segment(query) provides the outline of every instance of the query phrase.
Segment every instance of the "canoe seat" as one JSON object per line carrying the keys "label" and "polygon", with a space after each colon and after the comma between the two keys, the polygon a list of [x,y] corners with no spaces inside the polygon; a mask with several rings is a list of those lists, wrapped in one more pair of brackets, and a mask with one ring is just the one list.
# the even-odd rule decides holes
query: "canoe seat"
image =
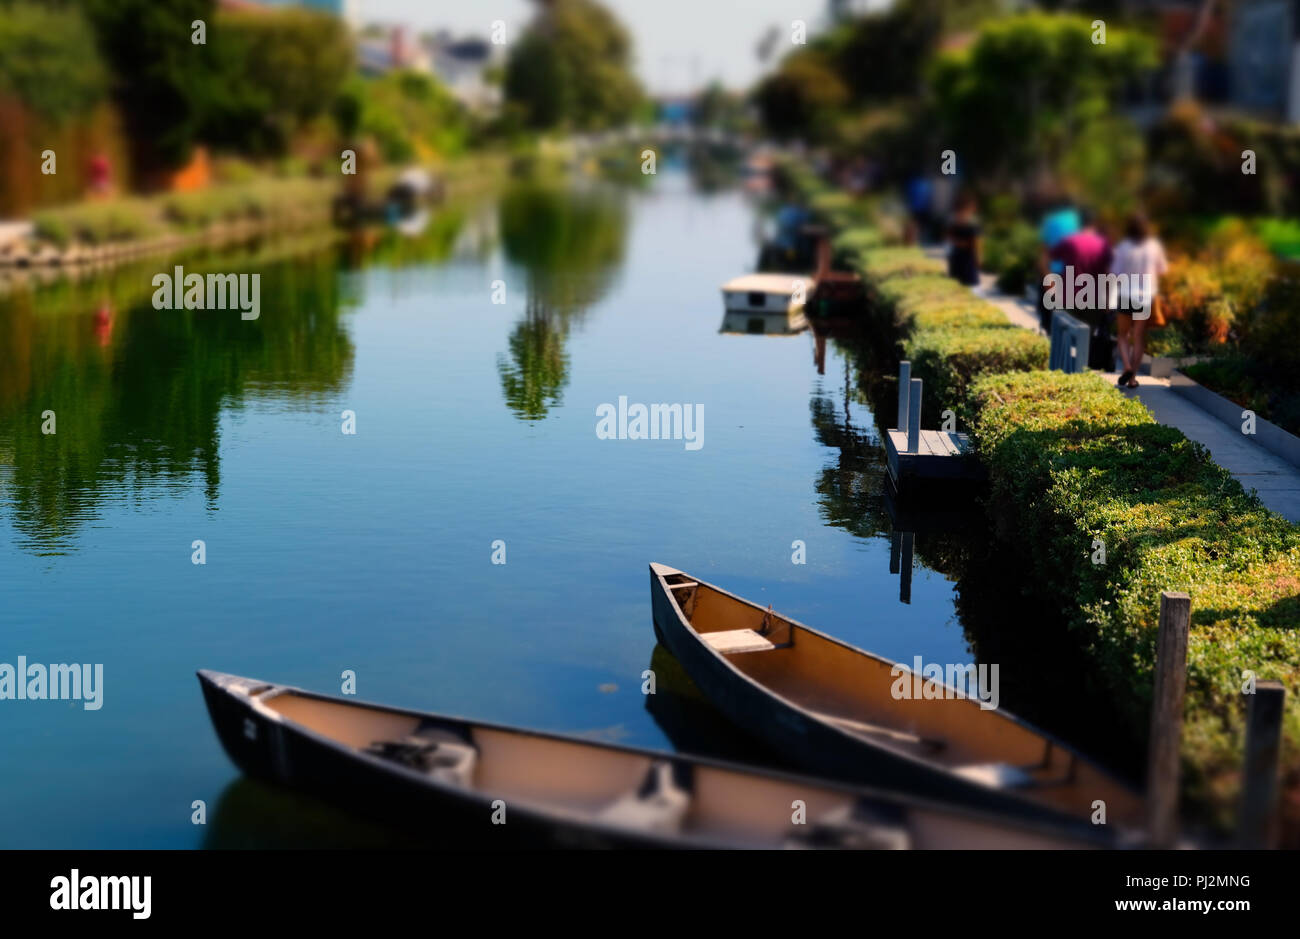
{"label": "canoe seat", "polygon": [[640,831],[669,834],[679,831],[690,807],[690,793],[673,779],[673,764],[667,761],[658,761],[652,764],[643,783],[638,789],[619,798],[597,813],[595,818],[607,823]]}
{"label": "canoe seat", "polygon": [[1035,782],[1034,777],[1021,768],[1003,762],[989,762],[958,767],[953,770],[955,774],[972,781],[997,789],[1010,789],[1030,786]]}
{"label": "canoe seat", "polygon": [[812,821],[804,830],[787,838],[787,846],[796,848],[902,850],[911,848],[911,837],[902,813],[895,807],[882,807],[878,810],[873,803],[860,801],[856,804],[842,806]]}
{"label": "canoe seat", "polygon": [[431,740],[426,737],[413,735],[396,740],[376,741],[366,748],[365,753],[395,762],[414,770],[425,773],[437,781],[465,788],[471,787],[477,763],[477,750],[467,742],[459,740]]}
{"label": "canoe seat", "polygon": [[725,655],[750,652],[767,651],[783,647],[775,644],[753,629],[737,629],[699,633],[701,639],[713,649]]}

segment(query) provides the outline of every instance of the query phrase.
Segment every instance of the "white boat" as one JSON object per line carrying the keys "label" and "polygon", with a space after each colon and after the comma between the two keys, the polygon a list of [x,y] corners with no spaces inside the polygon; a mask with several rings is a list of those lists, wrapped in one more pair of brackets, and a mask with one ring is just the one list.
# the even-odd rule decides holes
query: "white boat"
{"label": "white boat", "polygon": [[726,312],[761,313],[792,313],[802,309],[807,298],[813,287],[812,278],[796,275],[768,273],[760,273],[741,276],[733,279],[722,286]]}

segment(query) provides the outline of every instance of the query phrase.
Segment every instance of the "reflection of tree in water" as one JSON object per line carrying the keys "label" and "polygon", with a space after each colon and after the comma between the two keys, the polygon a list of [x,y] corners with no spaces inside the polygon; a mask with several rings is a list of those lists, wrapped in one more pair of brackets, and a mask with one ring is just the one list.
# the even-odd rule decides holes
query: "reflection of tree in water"
{"label": "reflection of tree in water", "polygon": [[532,421],[545,418],[550,408],[560,403],[562,390],[568,379],[568,359],[564,347],[564,325],[559,318],[537,304],[530,294],[525,318],[516,325],[509,338],[509,358],[498,356],[498,368],[507,405],[520,418]]}
{"label": "reflection of tree in water", "polygon": [[853,368],[848,355],[844,355],[843,410],[837,409],[835,400],[828,394],[816,395],[809,400],[812,422],[818,443],[838,452],[836,459],[822,469],[815,483],[822,515],[827,523],[843,529],[860,538],[870,538],[888,531],[888,519],[882,503],[881,489],[886,473],[883,451],[874,435],[859,428],[852,421],[850,403],[858,397],[851,380]]}
{"label": "reflection of tree in water", "polygon": [[[53,554],[67,549],[77,528],[92,517],[110,492],[182,492],[179,480],[201,475],[209,504],[215,504],[219,488],[219,420],[223,408],[238,407],[251,398],[308,405],[341,387],[350,371],[354,349],[339,320],[340,304],[333,257],[327,252],[299,262],[268,262],[263,255],[225,259],[219,266],[188,260],[185,271],[261,271],[260,319],[244,321],[236,310],[213,311],[155,310],[152,305],[151,273],[168,266],[156,263],[98,283],[10,296],[0,303],[0,475],[8,515],[34,551]],[[55,411],[57,433],[42,434],[42,412]]]}
{"label": "reflection of tree in water", "polygon": [[531,184],[512,188],[502,198],[500,208],[501,236],[507,259],[526,271],[528,296],[524,318],[514,327],[508,342],[508,355],[498,357],[498,369],[507,406],[522,420],[543,419],[559,401],[568,379],[568,358],[564,348],[571,328],[608,290],[623,256],[627,223],[624,203],[608,194],[576,192]]}

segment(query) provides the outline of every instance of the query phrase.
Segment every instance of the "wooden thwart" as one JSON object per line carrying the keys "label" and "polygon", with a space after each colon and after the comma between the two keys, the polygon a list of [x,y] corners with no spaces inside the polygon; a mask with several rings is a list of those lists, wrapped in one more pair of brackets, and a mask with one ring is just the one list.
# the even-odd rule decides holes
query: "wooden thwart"
{"label": "wooden thwart", "polygon": [[772,650],[778,648],[775,644],[752,629],[729,630],[701,633],[701,638],[713,649],[723,654],[731,654]]}

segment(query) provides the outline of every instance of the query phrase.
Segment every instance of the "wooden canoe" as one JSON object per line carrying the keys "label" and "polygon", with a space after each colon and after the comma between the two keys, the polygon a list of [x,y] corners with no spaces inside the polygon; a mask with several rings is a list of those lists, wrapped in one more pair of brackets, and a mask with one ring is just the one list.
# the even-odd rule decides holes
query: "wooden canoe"
{"label": "wooden canoe", "polygon": [[[788,848],[1086,848],[1106,845],[1084,826],[1027,824],[844,785],[676,754],[663,753],[358,702],[211,671],[197,673],[211,718],[226,753],[245,773],[324,795],[344,807],[446,841],[476,846]],[[795,802],[805,805],[805,823],[794,824]],[[492,823],[503,804],[506,824]]]}
{"label": "wooden canoe", "polygon": [[960,696],[896,698],[893,691],[901,671],[914,686],[910,669],[863,651],[665,565],[650,564],[652,605],[656,633],[706,697],[733,722],[793,760],[802,769],[827,776],[1026,817],[1092,819],[1096,800],[1105,802],[1107,828],[1134,831],[1143,824],[1143,804],[1138,794],[1054,738],[999,709],[982,709],[976,700]]}

